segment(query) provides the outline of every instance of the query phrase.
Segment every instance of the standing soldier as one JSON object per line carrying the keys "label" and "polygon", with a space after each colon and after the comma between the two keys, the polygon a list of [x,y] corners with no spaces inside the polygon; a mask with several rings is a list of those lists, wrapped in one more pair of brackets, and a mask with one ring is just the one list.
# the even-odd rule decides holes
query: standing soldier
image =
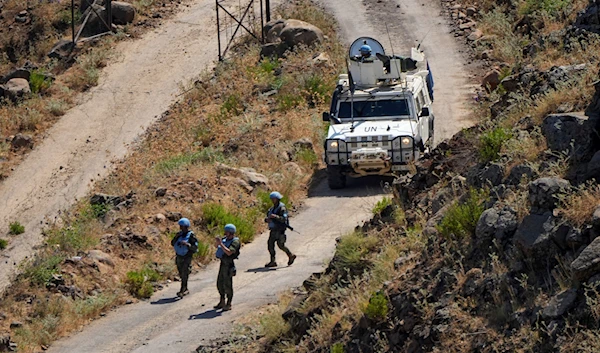
{"label": "standing soldier", "polygon": [[217,286],[220,296],[220,302],[213,308],[228,311],[232,309],[231,305],[233,294],[233,288],[232,277],[235,276],[236,272],[234,261],[239,256],[240,242],[239,238],[235,237],[236,229],[235,225],[231,224],[227,224],[224,228],[225,236],[222,238],[216,237],[216,244],[217,249],[216,253],[216,257],[220,259],[220,266],[217,281]]}
{"label": "standing soldier", "polygon": [[181,281],[181,288],[177,295],[177,296],[182,297],[190,293],[187,287],[189,275],[191,270],[191,266],[193,254],[198,250],[198,242],[194,234],[190,229],[190,222],[187,218],[183,218],[178,221],[180,228],[180,232],[178,232],[172,240],[171,243],[175,250],[176,254],[176,264]]}
{"label": "standing soldier", "polygon": [[290,250],[285,246],[286,238],[285,232],[288,226],[288,213],[285,204],[280,200],[284,197],[279,192],[275,191],[270,194],[270,198],[273,203],[273,207],[268,210],[265,220],[268,224],[270,230],[270,234],[268,242],[268,250],[270,254],[270,262],[265,265],[265,267],[277,267],[275,248],[275,244],[288,255],[288,266],[291,266],[296,258],[296,255],[292,254]]}

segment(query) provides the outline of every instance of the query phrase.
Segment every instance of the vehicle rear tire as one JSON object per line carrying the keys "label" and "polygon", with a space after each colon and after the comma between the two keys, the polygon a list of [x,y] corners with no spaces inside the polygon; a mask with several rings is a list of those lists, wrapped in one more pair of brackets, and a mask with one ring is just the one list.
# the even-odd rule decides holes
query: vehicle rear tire
{"label": "vehicle rear tire", "polygon": [[340,189],[345,188],[346,184],[346,176],[342,172],[342,168],[339,166],[327,166],[327,172],[328,184],[331,189]]}

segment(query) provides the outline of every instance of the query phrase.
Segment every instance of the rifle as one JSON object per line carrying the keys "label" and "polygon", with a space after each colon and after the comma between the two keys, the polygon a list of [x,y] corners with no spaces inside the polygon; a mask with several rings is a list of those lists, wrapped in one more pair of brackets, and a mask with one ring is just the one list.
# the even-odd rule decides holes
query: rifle
{"label": "rifle", "polygon": [[301,233],[297,231],[287,223],[281,221],[277,219],[271,218],[265,218],[266,221],[273,221],[279,224],[283,225],[288,229],[291,231],[301,235]]}

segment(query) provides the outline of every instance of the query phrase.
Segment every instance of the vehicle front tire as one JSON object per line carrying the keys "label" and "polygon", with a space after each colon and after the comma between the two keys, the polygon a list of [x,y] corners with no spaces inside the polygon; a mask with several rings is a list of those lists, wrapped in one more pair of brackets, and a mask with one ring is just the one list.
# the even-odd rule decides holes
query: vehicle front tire
{"label": "vehicle front tire", "polygon": [[327,174],[328,184],[331,189],[340,189],[345,188],[346,184],[346,175],[344,175],[340,166],[327,166]]}

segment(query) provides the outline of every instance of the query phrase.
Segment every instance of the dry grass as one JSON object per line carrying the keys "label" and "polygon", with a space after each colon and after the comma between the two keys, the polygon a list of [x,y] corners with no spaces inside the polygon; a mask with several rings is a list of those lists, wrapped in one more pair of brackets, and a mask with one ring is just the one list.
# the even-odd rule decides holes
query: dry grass
{"label": "dry grass", "polygon": [[577,192],[569,194],[561,203],[559,210],[563,218],[577,228],[581,228],[584,224],[588,223],[592,220],[592,216],[597,206],[600,206],[600,187],[594,183],[590,183],[579,188]]}

